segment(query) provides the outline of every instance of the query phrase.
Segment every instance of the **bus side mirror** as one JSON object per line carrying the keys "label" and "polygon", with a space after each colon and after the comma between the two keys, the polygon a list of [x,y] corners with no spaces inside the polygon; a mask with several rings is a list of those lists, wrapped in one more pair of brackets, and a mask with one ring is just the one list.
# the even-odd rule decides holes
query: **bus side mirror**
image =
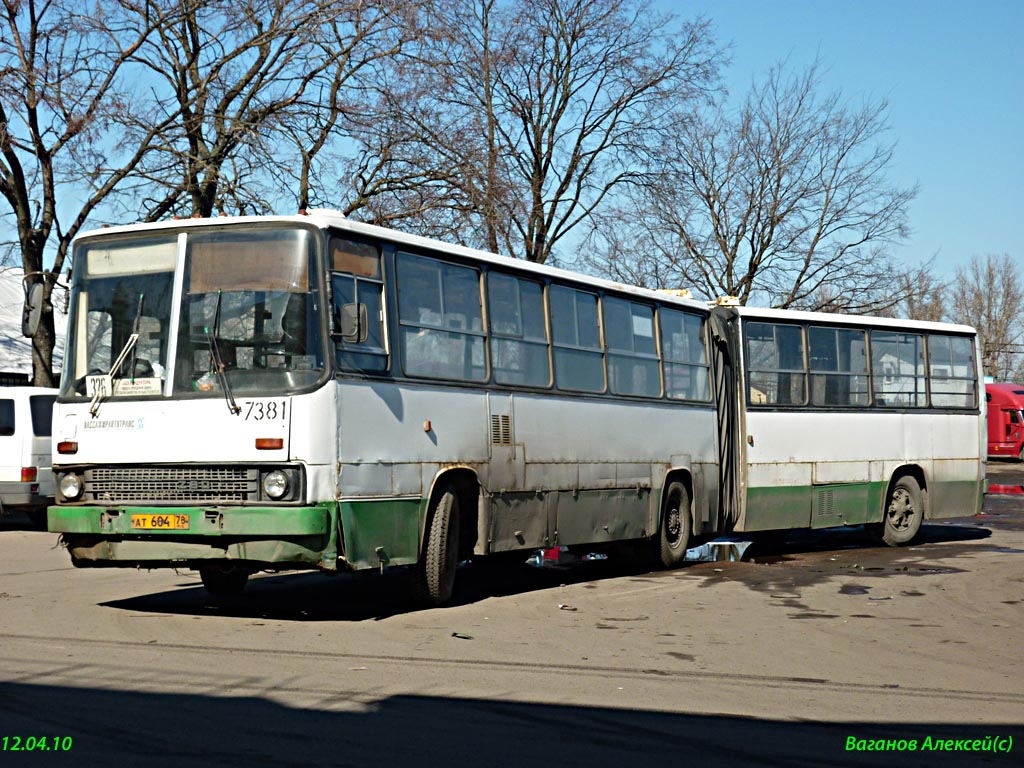
{"label": "bus side mirror", "polygon": [[361,343],[366,341],[368,333],[368,316],[366,303],[349,303],[341,306],[340,328],[342,340],[349,343]]}
{"label": "bus side mirror", "polygon": [[25,337],[34,337],[40,324],[43,300],[43,285],[41,282],[33,284],[27,288],[22,321],[22,332]]}

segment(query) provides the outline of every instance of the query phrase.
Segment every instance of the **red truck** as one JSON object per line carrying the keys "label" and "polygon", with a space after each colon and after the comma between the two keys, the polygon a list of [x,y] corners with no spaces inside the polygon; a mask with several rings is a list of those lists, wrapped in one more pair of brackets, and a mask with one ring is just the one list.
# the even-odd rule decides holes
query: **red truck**
{"label": "red truck", "polygon": [[993,457],[1011,457],[1024,462],[1024,390],[1024,385],[1009,383],[990,383],[985,385],[988,411],[988,456]]}

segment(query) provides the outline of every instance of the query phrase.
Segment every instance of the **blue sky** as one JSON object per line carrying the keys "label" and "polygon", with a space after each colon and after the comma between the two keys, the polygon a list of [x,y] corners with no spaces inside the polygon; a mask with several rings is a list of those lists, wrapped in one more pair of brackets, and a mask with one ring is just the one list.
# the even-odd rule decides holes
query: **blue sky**
{"label": "blue sky", "polygon": [[947,278],[973,254],[1006,253],[1021,258],[1021,230],[1024,225],[1024,46],[1018,40],[1024,32],[1024,3],[1020,0],[887,0],[701,0],[682,2],[658,0],[659,6],[688,19],[699,14],[711,20],[717,41],[731,45],[732,63],[724,74],[731,95],[742,97],[754,77],[761,77],[771,64],[784,59],[801,69],[819,56],[826,68],[824,86],[854,101],[888,99],[890,135],[898,143],[889,178],[902,186],[918,184],[921,190],[910,208],[911,238],[892,252],[903,263],[916,264],[936,255],[936,267]]}

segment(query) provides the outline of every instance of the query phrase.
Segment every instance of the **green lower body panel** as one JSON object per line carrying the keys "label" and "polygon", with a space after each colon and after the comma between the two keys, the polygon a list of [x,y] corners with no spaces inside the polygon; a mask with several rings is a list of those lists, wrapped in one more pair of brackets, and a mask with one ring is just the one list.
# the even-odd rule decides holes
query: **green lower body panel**
{"label": "green lower body panel", "polygon": [[283,567],[337,569],[337,504],[330,502],[306,507],[137,507],[51,506],[48,511],[48,530],[61,533],[76,566],[117,566],[174,567],[213,560],[251,563],[255,566],[270,565]]}
{"label": "green lower body panel", "polygon": [[750,487],[747,492],[746,509],[743,531],[755,531],[800,528],[805,528],[810,526],[812,498],[811,486],[779,486],[775,487]]}
{"label": "green lower body panel", "polygon": [[426,499],[408,497],[391,499],[342,501],[338,504],[344,541],[345,557],[350,567],[355,569],[376,568],[386,565],[407,565],[416,563],[419,559],[420,532],[423,528],[426,511]]}
{"label": "green lower body panel", "polygon": [[812,487],[812,509],[811,528],[825,528],[846,525],[859,525],[880,520],[883,495],[886,489],[886,484],[881,482],[863,482],[816,485]]}
{"label": "green lower body panel", "polygon": [[[755,487],[748,490],[744,531],[755,531],[796,528],[821,528],[881,522],[888,482],[863,482],[801,486]],[[979,480],[960,481],[933,480],[928,488],[927,519],[939,519],[974,515],[980,510],[983,499],[983,485]]]}
{"label": "green lower body panel", "polygon": [[756,487],[748,490],[744,531],[755,531],[802,528],[823,528],[847,525],[859,525],[880,520],[882,503],[887,483],[873,482],[858,482],[800,486]]}

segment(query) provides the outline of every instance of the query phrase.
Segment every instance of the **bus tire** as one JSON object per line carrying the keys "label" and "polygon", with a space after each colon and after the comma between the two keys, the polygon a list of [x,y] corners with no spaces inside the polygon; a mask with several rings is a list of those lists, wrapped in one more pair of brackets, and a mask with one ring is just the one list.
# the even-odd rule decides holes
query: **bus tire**
{"label": "bus tire", "polygon": [[907,545],[918,535],[924,515],[924,495],[916,479],[909,475],[904,475],[896,481],[889,493],[883,515],[881,538],[885,544],[894,547]]}
{"label": "bus tire", "polygon": [[685,485],[678,481],[672,481],[664,493],[659,533],[656,539],[655,558],[658,565],[667,569],[678,567],[684,561],[692,533],[692,521],[690,513],[690,495]]}
{"label": "bus tire", "polygon": [[200,577],[204,587],[211,596],[222,598],[233,597],[241,594],[246,586],[250,574],[248,570],[238,566],[206,566],[199,568]]}
{"label": "bus tire", "polygon": [[433,606],[440,606],[450,601],[453,593],[458,560],[459,538],[459,506],[455,488],[447,485],[431,507],[422,558],[416,569],[416,595],[418,602]]}

